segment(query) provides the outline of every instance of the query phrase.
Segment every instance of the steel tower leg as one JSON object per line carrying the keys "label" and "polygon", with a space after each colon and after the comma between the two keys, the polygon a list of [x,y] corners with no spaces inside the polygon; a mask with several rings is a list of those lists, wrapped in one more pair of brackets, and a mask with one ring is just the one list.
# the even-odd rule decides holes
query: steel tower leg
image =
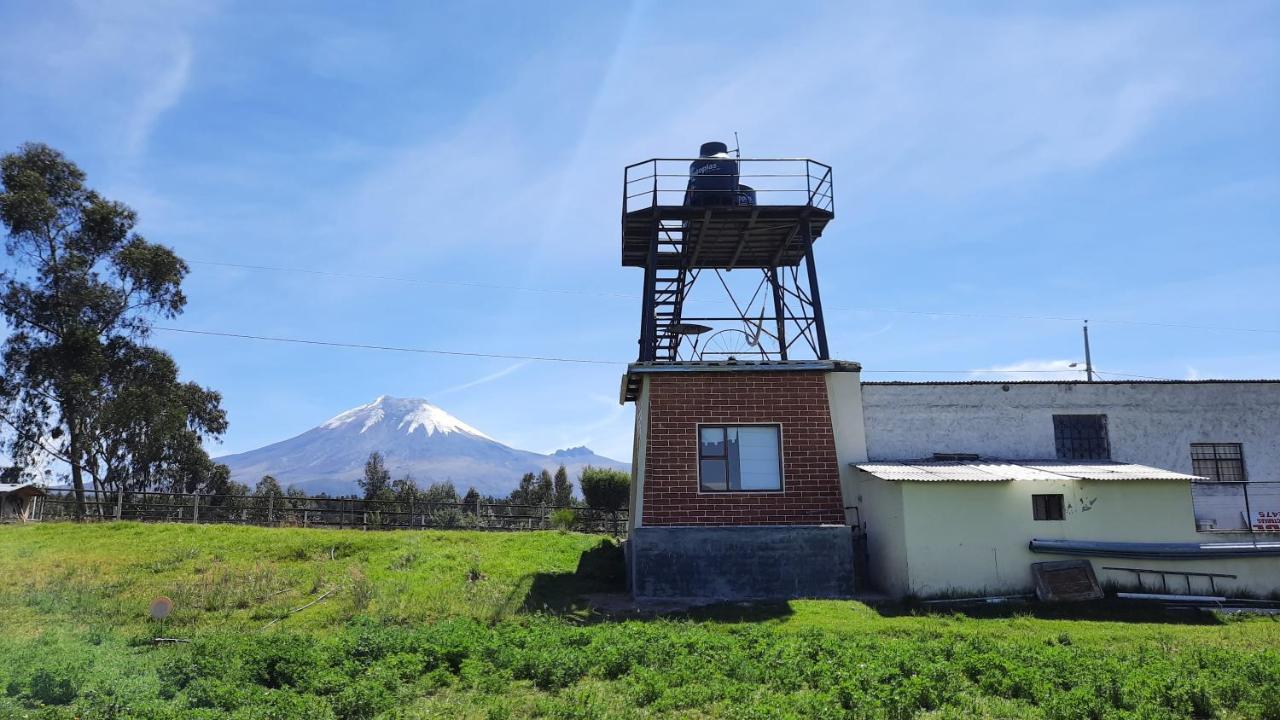
{"label": "steel tower leg", "polygon": [[812,306],[814,326],[818,344],[818,360],[829,360],[830,358],[817,276],[813,250],[813,244],[811,226],[806,218],[802,226],[806,250],[805,256],[806,270],[810,287],[810,299]]}
{"label": "steel tower leg", "polygon": [[642,299],[642,315],[639,360],[643,362],[648,362],[656,360],[656,331],[655,302],[659,222],[655,219],[652,226],[645,268],[644,283],[644,291]]}
{"label": "steel tower leg", "polygon": [[788,359],[788,354],[785,330],[785,322],[783,293],[778,268],[774,267],[765,271],[771,285],[776,323],[777,340],[779,351],[779,359],[784,361]]}

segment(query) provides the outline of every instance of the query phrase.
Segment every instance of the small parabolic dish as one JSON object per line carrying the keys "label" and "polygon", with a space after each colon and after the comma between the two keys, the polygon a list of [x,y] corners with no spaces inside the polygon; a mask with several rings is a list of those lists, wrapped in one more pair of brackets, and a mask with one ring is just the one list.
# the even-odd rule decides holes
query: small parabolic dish
{"label": "small parabolic dish", "polygon": [[154,620],[164,620],[172,612],[173,603],[171,599],[165,596],[158,596],[151,601],[149,608],[150,617]]}

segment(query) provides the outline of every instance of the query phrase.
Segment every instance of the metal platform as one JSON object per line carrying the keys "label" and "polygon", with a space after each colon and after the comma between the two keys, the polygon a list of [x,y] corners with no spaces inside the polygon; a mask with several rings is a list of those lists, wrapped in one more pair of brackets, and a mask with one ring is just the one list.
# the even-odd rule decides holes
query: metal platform
{"label": "metal platform", "polygon": [[[814,243],[834,217],[831,167],[810,159],[732,159],[732,173],[699,177],[729,179],[736,191],[700,188],[690,181],[693,158],[657,158],[630,165],[624,172],[622,219],[622,265],[645,268],[639,361],[670,362],[681,360],[790,360],[806,353],[820,360],[829,358],[813,254]],[[686,313],[685,302],[703,272],[725,289],[721,301],[733,306],[731,311],[695,317]],[[736,296],[724,273],[743,268],[760,279],[753,287],[749,281]],[[742,273],[733,274],[732,285],[744,279]]]}
{"label": "metal platform", "polygon": [[657,267],[661,269],[719,268],[723,269],[793,267],[802,263],[809,247],[803,240],[802,227],[808,223],[812,240],[816,240],[835,215],[830,211],[806,205],[702,208],[682,206],[660,205],[626,213],[622,223],[622,266],[643,267],[647,264],[650,243],[656,235],[664,246],[672,245],[657,254]]}

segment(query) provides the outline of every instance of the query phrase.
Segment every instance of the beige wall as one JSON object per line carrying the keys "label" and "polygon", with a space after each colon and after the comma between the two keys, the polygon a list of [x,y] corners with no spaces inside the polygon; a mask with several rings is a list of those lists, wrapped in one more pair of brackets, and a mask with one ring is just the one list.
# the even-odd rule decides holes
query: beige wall
{"label": "beige wall", "polygon": [[851,509],[858,504],[852,496],[852,485],[856,471],[851,464],[867,461],[866,435],[860,388],[860,373],[851,371],[830,372],[825,377],[837,458],[840,474],[841,486],[847,525],[857,525],[859,510]]}
{"label": "beige wall", "polygon": [[869,582],[870,586],[892,596],[903,596],[911,592],[907,554],[908,549],[903,499],[903,484],[883,481],[855,469],[854,476],[846,487],[847,504],[856,507],[856,511],[850,509],[851,522],[861,521],[861,528],[866,534]]}
{"label": "beige wall", "polygon": [[[1070,558],[1031,552],[1027,544],[1032,538],[1146,542],[1217,542],[1235,539],[1217,534],[1209,538],[1194,531],[1189,484],[1182,482],[1158,481],[1033,481],[953,483],[947,482],[886,482],[859,471],[858,492],[870,504],[865,516],[875,572],[889,593],[928,596],[956,593],[995,594],[1031,591],[1030,563]],[[1114,566],[1236,574],[1238,580],[1221,580],[1219,587],[1265,596],[1280,590],[1280,557],[1165,561],[1121,558],[1091,558],[1100,582],[1132,583],[1132,573],[1102,570],[1103,566]],[[1066,518],[1062,521],[1034,521],[1031,495],[1041,493],[1063,493]],[[877,505],[895,492],[901,493],[901,510],[895,510],[890,500],[884,519]],[[1192,592],[1208,593],[1207,580],[1193,581]],[[901,515],[901,530],[895,516]]]}
{"label": "beige wall", "polygon": [[628,526],[630,530],[641,526],[643,509],[643,480],[645,472],[649,401],[649,377],[642,377],[641,386],[635,402],[635,411],[630,499],[628,510]]}

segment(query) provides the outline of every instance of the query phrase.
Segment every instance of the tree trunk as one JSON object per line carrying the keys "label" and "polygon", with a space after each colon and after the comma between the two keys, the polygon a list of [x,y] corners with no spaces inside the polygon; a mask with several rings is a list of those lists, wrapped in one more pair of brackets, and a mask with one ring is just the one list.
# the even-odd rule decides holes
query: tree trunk
{"label": "tree trunk", "polygon": [[83,455],[80,444],[81,439],[76,427],[77,423],[73,420],[67,423],[69,438],[69,457],[71,468],[72,483],[75,496],[75,520],[82,521],[86,515],[83,473],[81,462]]}

